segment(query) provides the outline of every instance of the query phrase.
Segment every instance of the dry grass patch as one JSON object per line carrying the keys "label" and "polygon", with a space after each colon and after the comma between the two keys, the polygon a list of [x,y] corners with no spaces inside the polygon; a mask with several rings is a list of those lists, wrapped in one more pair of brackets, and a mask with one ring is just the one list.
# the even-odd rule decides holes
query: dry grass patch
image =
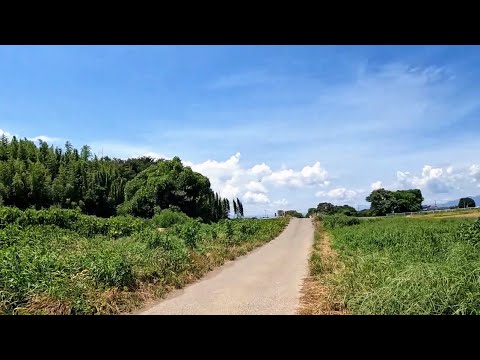
{"label": "dry grass patch", "polygon": [[343,301],[338,300],[331,282],[332,277],[342,271],[342,264],[339,262],[337,253],[331,248],[331,240],[329,234],[325,232],[320,223],[316,220],[315,225],[315,237],[314,244],[310,260],[310,276],[305,279],[301,294],[300,305],[298,313],[302,315],[337,315],[348,314],[348,310],[344,306]]}

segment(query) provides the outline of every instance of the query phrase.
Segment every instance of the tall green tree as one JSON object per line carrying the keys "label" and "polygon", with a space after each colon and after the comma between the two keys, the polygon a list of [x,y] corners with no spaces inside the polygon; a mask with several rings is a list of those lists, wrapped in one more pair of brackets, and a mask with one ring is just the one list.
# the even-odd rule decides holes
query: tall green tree
{"label": "tall green tree", "polygon": [[243,205],[239,199],[237,197],[237,203],[239,215],[242,217],[244,217],[244,212]]}
{"label": "tall green tree", "polygon": [[233,199],[233,208],[235,217],[238,217],[238,206],[235,199]]}
{"label": "tall green tree", "polygon": [[371,209],[376,213],[374,214],[382,216],[389,213],[408,212],[413,212],[421,210],[421,205],[424,199],[420,190],[418,189],[391,191],[382,188],[373,191],[370,195],[366,197],[366,201],[371,202]]}

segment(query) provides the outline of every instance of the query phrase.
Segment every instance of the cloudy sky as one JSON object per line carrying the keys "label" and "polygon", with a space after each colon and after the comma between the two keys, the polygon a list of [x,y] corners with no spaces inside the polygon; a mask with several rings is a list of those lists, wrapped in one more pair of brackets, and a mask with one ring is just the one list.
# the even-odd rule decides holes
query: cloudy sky
{"label": "cloudy sky", "polygon": [[1,46],[0,51],[0,132],[32,139],[43,139],[60,146],[68,140],[78,147],[88,143],[96,153],[123,158],[144,155],[169,158],[178,155],[184,163],[209,177],[213,188],[224,196],[242,198],[247,214],[272,214],[278,209],[296,209],[303,211],[323,201],[365,207],[365,198],[372,189],[383,187],[388,189],[421,188],[427,203],[480,194],[480,48],[476,46]]}

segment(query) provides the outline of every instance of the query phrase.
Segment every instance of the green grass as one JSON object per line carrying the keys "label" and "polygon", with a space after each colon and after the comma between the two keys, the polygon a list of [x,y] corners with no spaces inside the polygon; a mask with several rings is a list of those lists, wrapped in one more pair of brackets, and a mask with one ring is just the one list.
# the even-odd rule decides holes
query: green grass
{"label": "green grass", "polygon": [[332,227],[328,230],[333,237],[333,245],[346,269],[330,280],[337,299],[341,299],[348,309],[355,314],[480,314],[480,220],[459,218],[441,219],[387,218],[380,221],[366,221],[356,225]]}
{"label": "green grass", "polygon": [[[245,253],[277,236],[287,224],[288,218],[261,220],[246,219],[225,221],[211,225],[201,224],[193,220],[174,225],[165,232],[157,231],[155,223],[147,221],[133,229],[123,219],[108,218],[109,231],[103,230],[94,235],[86,231],[98,219],[85,219],[83,214],[81,220],[66,222],[56,221],[61,226],[49,224],[28,224],[24,221],[3,222],[0,226],[0,314],[113,314],[131,311],[139,307],[148,299],[158,298],[173,288],[179,288],[228,260]],[[45,217],[45,213],[39,214],[28,211],[35,216]],[[21,213],[16,219],[24,218]],[[122,231],[129,236],[121,236]]]}

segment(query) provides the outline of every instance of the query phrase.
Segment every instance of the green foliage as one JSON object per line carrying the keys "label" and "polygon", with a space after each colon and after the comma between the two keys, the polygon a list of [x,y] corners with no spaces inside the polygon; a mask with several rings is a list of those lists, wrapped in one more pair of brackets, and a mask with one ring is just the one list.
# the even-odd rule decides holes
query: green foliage
{"label": "green foliage", "polygon": [[320,219],[323,223],[326,228],[329,229],[338,228],[336,227],[350,226],[360,224],[360,220],[354,217],[350,217],[342,214],[336,214],[334,215],[323,215],[319,216]]}
{"label": "green foliage", "polygon": [[122,258],[120,254],[113,252],[101,252],[103,253],[95,254],[88,266],[88,270],[92,277],[96,286],[100,285],[114,287],[132,287],[135,283],[135,279],[132,266],[128,259]]}
{"label": "green foliage", "polygon": [[333,204],[323,202],[325,203],[319,203],[317,206],[317,212],[321,214],[331,215],[335,213],[335,207]]}
{"label": "green foliage", "polygon": [[477,218],[476,222],[462,224],[459,230],[458,235],[458,239],[462,241],[470,243],[474,245],[477,245],[480,241],[480,218]]}
{"label": "green foliage", "polygon": [[358,217],[370,217],[375,216],[375,212],[372,210],[368,209],[364,209],[359,211],[358,211],[356,215]]}
{"label": "green foliage", "polygon": [[319,203],[316,208],[311,208],[307,214],[308,217],[311,214],[331,215],[336,214],[342,214],[348,216],[355,216],[357,215],[357,211],[352,206],[346,205],[340,206],[336,206],[330,203],[322,202],[324,203]]}
{"label": "green foliage", "polygon": [[459,218],[443,219],[384,218],[374,221],[363,221],[357,226],[334,227],[330,231],[333,236],[333,243],[346,269],[330,280],[338,299],[342,299],[349,309],[357,314],[480,314],[480,284],[477,273],[480,266],[480,250],[477,245],[480,238],[480,220],[463,219]]}
{"label": "green foliage", "polygon": [[335,206],[335,214],[342,214],[346,216],[357,216],[357,212],[356,209],[351,206],[347,205],[342,205],[344,206]]}
{"label": "green foliage", "polygon": [[232,224],[230,221],[226,221],[225,220],[224,225],[225,236],[228,242],[233,242],[234,238],[234,232]]}
{"label": "green foliage", "polygon": [[168,228],[174,225],[178,224],[182,224],[192,220],[187,215],[182,212],[176,211],[169,209],[164,209],[166,210],[161,210],[158,214],[154,215],[153,219],[153,223],[158,227],[164,228]]}
{"label": "green foliage", "polygon": [[108,217],[116,214],[116,209],[124,200],[124,190],[126,183],[147,167],[154,163],[152,159],[146,158],[124,160],[103,158],[99,160],[91,155],[91,150],[87,145],[83,146],[80,152],[67,141],[64,152],[59,148],[49,147],[47,143],[40,140],[38,148],[33,142],[26,139],[18,140],[14,137],[10,143],[5,136],[0,142],[0,202],[4,205],[17,207],[21,209],[32,207],[39,209],[57,205],[63,208],[75,209],[79,208],[82,212],[103,217]]}
{"label": "green foliage", "polygon": [[195,221],[190,221],[182,224],[178,224],[173,227],[171,231],[179,238],[190,248],[195,248],[200,239],[200,224]]}
{"label": "green foliage", "polygon": [[424,199],[420,190],[419,189],[403,190],[399,190],[394,192],[386,190],[382,188],[373,191],[366,199],[366,201],[371,202],[371,208],[375,213],[377,215],[382,216],[393,212],[397,213],[406,212],[411,212],[420,211],[422,202]]}
{"label": "green foliage", "polygon": [[[0,228],[0,314],[27,313],[54,313],[83,314],[116,313],[130,310],[141,302],[141,295],[136,292],[140,287],[145,291],[147,285],[152,285],[161,292],[173,286],[179,287],[193,277],[197,277],[226,260],[239,255],[277,236],[287,223],[285,218],[262,220],[242,219],[207,225],[191,220],[182,224],[177,224],[165,232],[158,231],[155,225],[144,220],[126,217],[106,219],[83,215],[78,211],[62,209],[22,211],[9,208],[0,208],[0,214],[3,224]],[[231,242],[225,240],[227,236],[225,229],[227,222],[232,228]],[[130,236],[115,237],[119,231],[132,232]],[[127,228],[130,221],[141,221],[141,227],[137,223],[131,229]],[[86,234],[96,232],[95,238]],[[63,228],[48,223],[61,224]]]}
{"label": "green foliage", "polygon": [[160,160],[140,173],[132,180],[128,182],[125,188],[125,201],[119,209],[119,213],[149,218],[153,217],[157,208],[164,209],[174,206],[190,217],[213,221],[227,217],[229,204],[211,191],[209,178],[192,171],[190,167],[184,167],[181,161],[177,156],[170,160]]}
{"label": "green foliage", "polygon": [[471,198],[465,197],[467,198],[461,198],[459,201],[458,207],[461,208],[477,207],[476,206],[475,201]]}
{"label": "green foliage", "polygon": [[312,215],[316,215],[317,211],[317,209],[315,208],[309,208],[307,212],[306,217],[310,217]]}
{"label": "green foliage", "polygon": [[295,210],[287,210],[286,212],[285,210],[285,215],[288,216],[290,216],[299,218],[303,218],[303,215],[297,211]]}
{"label": "green foliage", "polygon": [[74,230],[79,234],[83,236],[106,235],[116,238],[123,236],[127,236],[143,228],[146,224],[144,220],[130,216],[119,216],[106,219],[82,214],[80,211],[76,210],[53,208],[46,210],[40,210],[28,209],[24,211],[15,208],[7,207],[0,207],[0,229],[8,224],[16,224],[21,227],[26,227],[30,225],[54,225],[64,229]]}
{"label": "green foliage", "polygon": [[[104,217],[109,217],[119,214],[152,218],[156,208],[165,209],[176,207],[189,216],[207,221],[215,221],[228,217],[230,206],[229,201],[215,196],[211,189],[209,180],[201,174],[194,172],[188,167],[184,167],[179,158],[155,161],[148,157],[124,160],[105,157],[100,159],[92,155],[90,147],[85,144],[79,152],[67,141],[64,150],[50,146],[41,140],[38,147],[33,142],[26,139],[18,140],[14,137],[10,143],[4,136],[0,142],[0,205],[11,206],[23,209],[32,208],[39,209],[48,208],[54,205],[67,209],[79,209],[82,213]],[[239,203],[239,212],[243,217],[243,206]]]}

